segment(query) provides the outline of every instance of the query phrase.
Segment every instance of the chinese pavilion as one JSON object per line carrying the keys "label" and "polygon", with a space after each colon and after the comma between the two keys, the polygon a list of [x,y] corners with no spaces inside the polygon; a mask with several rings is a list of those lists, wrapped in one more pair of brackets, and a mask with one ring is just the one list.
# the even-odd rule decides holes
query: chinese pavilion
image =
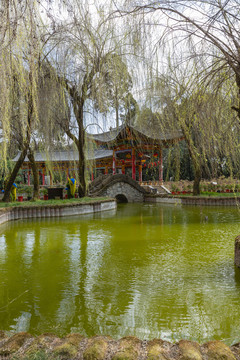
{"label": "chinese pavilion", "polygon": [[170,146],[183,139],[182,131],[167,131],[161,132],[160,129],[154,131],[149,127],[148,129],[139,127],[135,127],[124,124],[117,129],[112,129],[105,133],[89,135],[90,139],[94,140],[99,149],[112,149],[112,155],[109,159],[107,157],[100,159],[96,162],[96,169],[101,171],[101,173],[108,174],[110,171],[113,175],[119,173],[131,175],[133,179],[142,182],[143,167],[154,166],[159,169],[159,181],[163,182],[163,162],[162,149]]}
{"label": "chinese pavilion", "polygon": [[[155,167],[158,171],[158,181],[163,182],[163,164],[162,149],[171,146],[175,143],[183,139],[182,131],[174,130],[161,132],[160,129],[154,131],[149,127],[148,129],[124,124],[118,128],[111,129],[107,132],[96,134],[88,134],[88,140],[93,144],[95,149],[87,157],[88,161],[93,164],[94,171],[92,171],[91,179],[101,174],[113,174],[120,173],[129,175],[135,180],[142,182],[143,178],[143,169],[147,167]],[[54,171],[59,171],[63,172],[68,176],[73,176],[76,170],[76,165],[78,161],[78,153],[75,151],[57,151],[47,154],[39,152],[35,153],[35,161],[39,169],[40,183],[45,186],[45,176],[49,167]],[[22,168],[25,176],[25,181],[30,185],[30,176],[31,170],[28,158],[26,157]],[[51,173],[50,175],[50,181],[52,185]],[[12,161],[17,161],[18,156]]]}

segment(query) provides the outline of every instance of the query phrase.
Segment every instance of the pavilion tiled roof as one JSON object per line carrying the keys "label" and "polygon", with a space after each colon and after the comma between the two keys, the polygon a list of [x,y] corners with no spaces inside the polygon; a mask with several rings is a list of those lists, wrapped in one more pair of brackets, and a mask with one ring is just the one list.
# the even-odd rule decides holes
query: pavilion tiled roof
{"label": "pavilion tiled roof", "polygon": [[[159,127],[158,129],[155,128],[143,126],[134,126],[128,125],[129,130],[134,133],[138,134],[153,140],[156,141],[162,142],[177,139],[179,139],[183,137],[182,130],[163,129]],[[103,133],[95,134],[88,134],[89,139],[104,143],[114,142],[118,137],[122,133],[124,133],[126,129],[126,126],[127,125],[123,124],[117,128],[110,129],[109,131]]]}

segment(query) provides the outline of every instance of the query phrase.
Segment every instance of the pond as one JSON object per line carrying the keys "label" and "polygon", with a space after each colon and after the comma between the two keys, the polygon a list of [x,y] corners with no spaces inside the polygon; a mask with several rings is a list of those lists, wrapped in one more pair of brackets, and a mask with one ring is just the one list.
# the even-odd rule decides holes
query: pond
{"label": "pond", "polygon": [[229,345],[240,340],[239,329],[240,307],[240,272],[234,266],[234,239],[240,232],[240,214],[237,208],[206,208],[151,204],[123,204],[118,206],[117,212],[107,212],[97,215],[61,219],[25,220],[3,224],[0,229],[0,329],[10,331],[28,331],[34,335],[46,332],[54,332],[60,336],[75,331],[87,336],[103,334],[118,338],[128,335],[135,335],[142,339],[151,339],[157,337],[175,342],[182,338],[196,340],[202,343],[209,340],[220,339]]}

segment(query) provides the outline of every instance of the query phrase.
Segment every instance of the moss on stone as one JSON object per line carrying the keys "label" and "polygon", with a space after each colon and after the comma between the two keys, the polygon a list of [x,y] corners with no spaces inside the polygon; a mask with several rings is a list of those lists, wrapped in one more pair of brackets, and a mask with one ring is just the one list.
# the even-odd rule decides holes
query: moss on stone
{"label": "moss on stone", "polygon": [[64,359],[74,358],[77,355],[79,344],[84,338],[82,335],[78,334],[70,334],[62,340],[61,344],[56,346],[53,351],[53,352],[55,355],[59,355]]}
{"label": "moss on stone", "polygon": [[112,360],[137,360],[138,358],[138,352],[133,348],[130,348],[119,351],[113,356]]}
{"label": "moss on stone", "polygon": [[73,333],[68,335],[65,338],[68,342],[69,343],[78,347],[80,342],[84,339],[84,336],[80,334],[76,333]]}
{"label": "moss on stone", "polygon": [[167,348],[168,343],[160,339],[155,339],[148,342],[147,353],[147,360],[164,360],[169,359],[169,355],[168,357],[166,346]]}
{"label": "moss on stone", "polygon": [[134,360],[138,359],[139,353],[139,349],[141,345],[141,341],[137,338],[132,336],[127,336],[129,337],[125,337],[119,340],[120,350],[114,355],[112,359],[115,360]]}
{"label": "moss on stone", "polygon": [[67,343],[65,343],[57,347],[53,350],[54,354],[59,355],[64,359],[68,359],[73,358],[77,355],[78,350],[74,345]]}
{"label": "moss on stone", "polygon": [[24,354],[23,356],[19,357],[19,355],[15,357],[11,358],[11,360],[44,360],[62,360],[59,358],[54,358],[49,354],[42,350],[40,350],[32,354],[26,355]]}
{"label": "moss on stone", "polygon": [[104,360],[106,357],[108,347],[108,343],[105,337],[97,337],[97,338],[93,338],[92,341],[90,341],[88,346],[86,350],[84,351],[83,355],[83,359],[86,360]]}
{"label": "moss on stone", "polygon": [[60,338],[53,334],[46,333],[34,338],[29,333],[22,332],[9,337],[2,331],[0,331],[0,358],[15,360],[72,360],[76,359],[89,360],[136,360],[140,359],[151,360],[222,360],[234,360],[239,359],[240,351],[240,343],[234,345],[230,348],[220,341],[211,341],[201,346],[196,342],[185,340],[181,340],[176,345],[160,339],[156,339],[146,342],[142,347],[142,341],[133,336],[125,337],[117,341],[113,341],[112,338],[105,336],[98,336],[88,339],[79,334],[70,334],[63,338]]}
{"label": "moss on stone", "polygon": [[208,360],[236,360],[236,359],[231,350],[229,347],[220,341],[213,341],[206,343],[205,346],[204,345],[207,354]]}
{"label": "moss on stone", "polygon": [[121,338],[119,341],[120,345],[125,347],[126,346],[141,345],[141,342],[137,337],[133,336],[128,336]]}
{"label": "moss on stone", "polygon": [[160,345],[156,344],[149,348],[147,356],[147,360],[164,360],[169,359],[168,355],[166,353],[161,347]]}
{"label": "moss on stone", "polygon": [[48,351],[50,347],[51,348],[53,343],[57,343],[59,340],[59,338],[55,335],[50,333],[46,333],[37,337],[26,350],[26,352],[25,352],[27,356],[32,356],[32,354],[34,354],[40,351]]}
{"label": "moss on stone", "polygon": [[202,357],[199,344],[195,342],[185,340],[181,340],[179,343],[179,347],[181,351],[181,359],[184,360],[202,360]]}
{"label": "moss on stone", "polygon": [[16,352],[21,348],[28,339],[32,338],[32,336],[28,333],[24,332],[20,332],[12,336],[6,340],[0,348],[0,355],[2,355],[7,356]]}

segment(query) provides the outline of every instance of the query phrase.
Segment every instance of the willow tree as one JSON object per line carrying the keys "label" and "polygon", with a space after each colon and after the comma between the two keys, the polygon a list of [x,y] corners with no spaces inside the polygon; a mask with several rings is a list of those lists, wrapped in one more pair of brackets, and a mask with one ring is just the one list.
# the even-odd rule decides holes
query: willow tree
{"label": "willow tree", "polygon": [[[232,108],[237,114],[240,122],[240,45],[239,28],[240,12],[238,0],[201,0],[197,1],[193,0],[162,0],[161,2],[148,0],[138,5],[135,1],[127,0],[122,7],[118,9],[115,13],[136,15],[141,14],[145,20],[145,25],[155,29],[155,41],[156,47],[160,46],[164,46],[175,37],[175,47],[178,42],[178,50],[181,55],[181,61],[187,58],[195,58],[206,65],[200,76],[202,81],[209,83],[216,77],[219,79],[220,83],[226,81],[230,78],[234,78],[237,91],[237,96],[232,104]],[[171,56],[176,56],[176,51],[172,51]],[[160,35],[157,34],[160,29]]]}
{"label": "willow tree", "polygon": [[[34,4],[28,3],[24,7],[20,2],[12,0],[6,3],[7,5],[5,9],[6,13],[2,27],[3,34],[0,52],[1,62],[1,80],[0,95],[1,117],[1,126],[3,138],[1,149],[3,159],[7,159],[8,145],[13,139],[15,135],[12,131],[16,123],[18,123],[18,134],[21,139],[21,154],[12,171],[9,177],[5,188],[4,201],[8,201],[11,188],[13,183],[27,153],[31,138],[31,133],[34,120],[37,119],[37,84],[39,71],[39,67],[38,63],[40,50],[36,19],[37,13]],[[14,26],[11,25],[14,20]]]}
{"label": "willow tree", "polygon": [[[60,121],[59,124],[75,145],[77,149],[79,158],[78,165],[79,189],[78,187],[79,196],[82,197],[86,195],[87,190],[86,177],[86,135],[85,128],[88,121],[93,122],[92,117],[91,108],[95,108],[102,113],[106,113],[113,105],[113,101],[116,108],[123,97],[123,92],[122,88],[126,88],[125,83],[129,82],[129,78],[125,72],[127,71],[120,59],[122,57],[121,48],[124,38],[121,38],[118,33],[114,28],[112,21],[107,20],[103,8],[99,8],[84,4],[79,0],[73,0],[68,3],[68,17],[62,25],[62,32],[54,38],[54,42],[59,42],[60,46],[56,50],[54,70],[50,56],[49,68],[61,88],[66,96],[69,108],[69,116],[66,116],[65,121]],[[112,84],[116,85],[117,92],[112,93],[108,87]],[[120,79],[120,73],[123,78],[127,78],[126,82],[119,83],[117,79]]]}
{"label": "willow tree", "polygon": [[5,2],[4,15],[0,30],[2,40],[0,49],[1,65],[0,105],[1,111],[0,120],[3,140],[0,148],[1,150],[2,159],[6,159],[8,154],[9,144],[15,142],[20,152],[19,157],[13,169],[8,177],[3,200],[8,202],[11,188],[19,170],[28,152],[33,166],[34,176],[34,195],[38,197],[38,188],[36,170],[34,163],[34,156],[31,143],[39,125],[39,99],[44,79],[46,76],[46,68],[44,68],[46,57],[56,45],[50,44],[49,40],[56,30],[50,28],[49,23],[45,20],[43,21],[40,15],[41,3],[35,2],[29,2],[23,3],[15,0]]}
{"label": "willow tree", "polygon": [[[115,111],[116,125],[117,129],[119,126],[121,115],[126,112],[127,104],[129,100],[130,94],[132,87],[132,81],[127,65],[119,55],[120,54],[113,54],[108,56],[102,67],[101,75],[102,81],[105,85],[106,90],[104,95],[107,99],[108,105],[106,110],[112,107]],[[94,91],[98,90],[98,85],[97,82],[94,86]],[[96,97],[93,91],[93,99]],[[101,101],[100,104],[104,102]],[[98,102],[95,104],[98,105]]]}
{"label": "willow tree", "polygon": [[[202,0],[198,1],[190,0],[162,0],[161,2],[148,0],[140,2],[129,0],[116,3],[116,8],[113,17],[126,17],[126,23],[133,27],[137,35],[133,39],[133,47],[136,43],[141,45],[139,50],[150,64],[148,71],[146,84],[152,83],[156,76],[163,74],[165,79],[161,93],[167,92],[174,77],[174,94],[169,97],[171,106],[165,104],[165,115],[171,108],[175,110],[170,114],[177,121],[185,136],[191,156],[195,164],[195,173],[199,179],[202,166],[210,160],[216,161],[215,148],[228,157],[227,162],[231,163],[233,158],[237,159],[237,153],[234,154],[233,149],[239,140],[240,106],[240,58],[239,19],[240,13],[238,0]],[[185,79],[175,77],[175,69],[184,69],[189,62],[193,62],[189,72],[185,74]],[[196,181],[194,193],[199,193],[199,181]],[[167,115],[165,127],[171,123],[171,117]],[[168,59],[173,60],[173,66],[167,68]],[[207,148],[209,148],[209,153],[214,152],[212,157],[207,155]],[[192,78],[192,73],[196,66],[198,70]],[[206,131],[212,127],[214,132]],[[218,139],[213,145],[213,139]],[[209,109],[210,103],[213,109]],[[152,46],[148,46],[149,42]]]}
{"label": "willow tree", "polygon": [[[200,183],[203,171],[211,177],[216,176],[218,169],[223,163],[222,152],[226,150],[226,145],[233,144],[233,138],[237,139],[234,123],[236,124],[236,115],[232,113],[230,101],[229,88],[223,85],[215,94],[212,86],[203,87],[200,82],[196,82],[196,75],[191,62],[189,62],[190,68],[185,68],[185,72],[174,69],[174,71],[167,70],[165,74],[155,78],[151,85],[151,92],[154,96],[154,107],[158,109],[158,121],[163,131],[181,129],[184,138],[186,143],[193,166],[194,174],[193,194],[197,196],[200,192]],[[225,159],[234,153],[230,149],[226,152]],[[228,86],[232,85],[229,82]]]}

